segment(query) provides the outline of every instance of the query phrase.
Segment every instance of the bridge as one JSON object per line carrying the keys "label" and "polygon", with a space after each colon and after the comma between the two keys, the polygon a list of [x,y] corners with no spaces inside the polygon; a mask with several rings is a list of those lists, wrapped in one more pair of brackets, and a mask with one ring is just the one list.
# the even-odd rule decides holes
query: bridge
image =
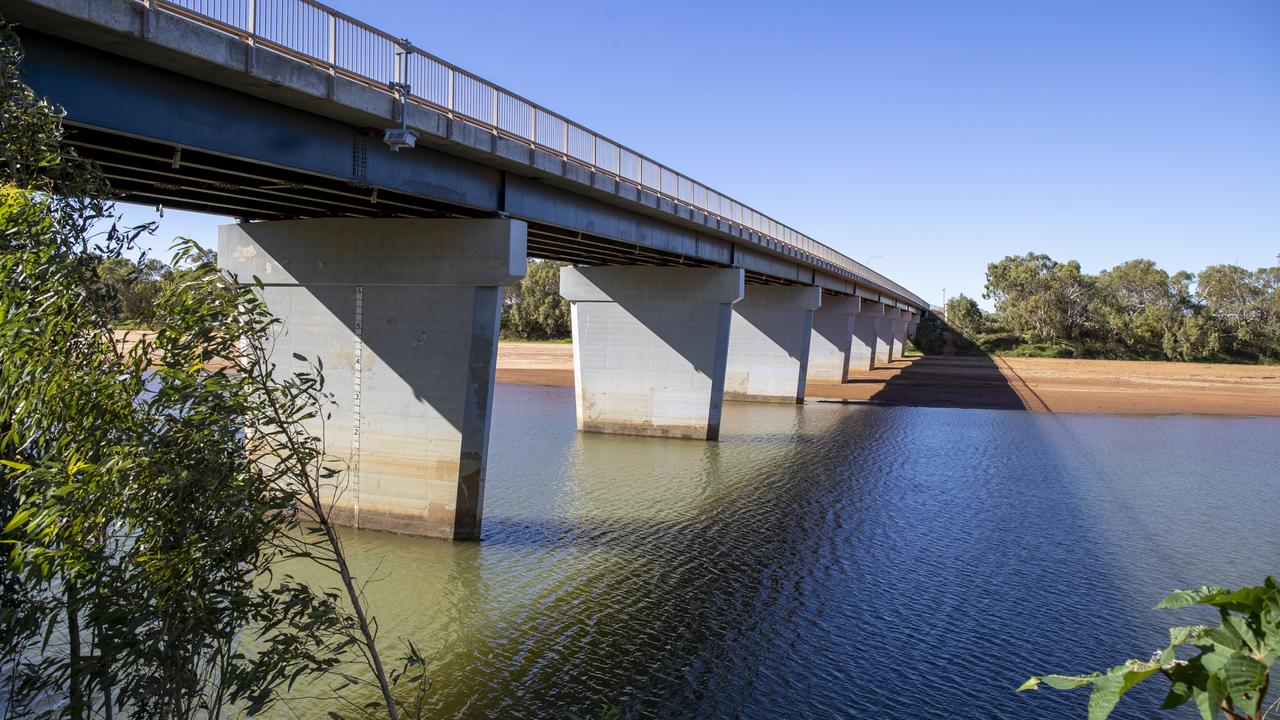
{"label": "bridge", "polygon": [[311,0],[0,0],[0,14],[19,25],[27,83],[66,110],[67,144],[102,167],[121,200],[233,216],[239,222],[220,228],[219,263],[242,278],[260,277],[267,306],[283,320],[276,359],[288,371],[296,354],[321,359],[337,406],[323,428],[328,449],[348,464],[348,483],[335,509],[338,519],[358,526],[456,539],[479,538],[503,287],[520,281],[529,257],[564,261],[559,292],[571,302],[577,417],[580,430],[717,440],[723,400],[803,403],[806,383],[842,383],[851,368],[868,369],[897,357],[928,304],[888,278],[751,207],[609,138],[394,37]]}

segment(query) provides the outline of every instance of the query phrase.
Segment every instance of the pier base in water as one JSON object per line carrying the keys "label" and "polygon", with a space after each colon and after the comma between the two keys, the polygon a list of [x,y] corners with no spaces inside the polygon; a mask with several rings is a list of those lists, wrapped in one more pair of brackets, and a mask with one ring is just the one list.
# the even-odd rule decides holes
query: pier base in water
{"label": "pier base in water", "polygon": [[560,294],[571,302],[575,384],[578,429],[585,431],[716,440],[718,436],[730,332],[731,305],[743,296],[744,273],[738,268],[714,269],[666,267],[611,266],[561,268]]}
{"label": "pier base in water", "polygon": [[526,228],[524,222],[506,220],[315,219],[228,225],[220,227],[219,263],[245,281],[260,277],[267,306],[283,323],[272,356],[278,374],[304,370],[315,360],[322,364],[326,391],[334,397],[325,417],[307,421],[310,430],[323,438],[326,452],[347,465],[333,511],[335,521],[367,528],[452,539],[479,538],[503,285],[517,283],[526,268]]}

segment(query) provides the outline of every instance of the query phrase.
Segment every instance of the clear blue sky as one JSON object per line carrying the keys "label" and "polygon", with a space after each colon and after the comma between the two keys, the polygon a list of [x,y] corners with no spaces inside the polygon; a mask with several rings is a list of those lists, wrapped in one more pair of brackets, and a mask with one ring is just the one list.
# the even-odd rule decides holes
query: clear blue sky
{"label": "clear blue sky", "polygon": [[[550,107],[768,213],[875,268],[936,304],[942,292],[981,295],[986,263],[1009,254],[1038,250],[1061,260],[1076,258],[1092,273],[1135,257],[1151,258],[1170,271],[1232,261],[1251,268],[1274,264],[1280,249],[1280,2],[1273,0],[874,1],[828,2],[623,2],[449,3],[402,0],[331,0],[332,5]],[[212,243],[216,218],[167,211],[160,235],[186,234]],[[146,209],[126,208],[136,220],[148,216]]]}

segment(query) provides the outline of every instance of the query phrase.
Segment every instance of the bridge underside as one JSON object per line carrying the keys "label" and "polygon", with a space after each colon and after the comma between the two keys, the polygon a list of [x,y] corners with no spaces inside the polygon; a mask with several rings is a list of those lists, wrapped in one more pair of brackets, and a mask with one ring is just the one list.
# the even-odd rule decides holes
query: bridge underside
{"label": "bridge underside", "polygon": [[[533,178],[424,146],[394,154],[381,142],[381,128],[363,127],[292,108],[29,29],[19,29],[27,55],[24,67],[28,84],[66,109],[67,144],[102,166],[120,200],[254,220],[274,220],[337,217],[455,218],[515,217],[529,224],[529,256],[586,265],[639,265],[698,267],[743,267],[747,282],[759,284],[814,284],[820,272],[762,254],[758,248],[717,237],[573,192]],[[854,285],[831,278],[836,291],[854,292]]]}
{"label": "bridge underside", "polygon": [[[120,201],[227,216],[245,220],[278,220],[332,217],[387,218],[492,218],[497,213],[433,200],[384,188],[361,187],[344,180],[123,134],[67,121],[66,144],[101,167]],[[528,249],[530,257],[588,265],[634,265],[700,267],[727,267],[719,263],[536,222],[529,224]],[[755,272],[747,272],[748,282],[767,284],[799,284]]]}

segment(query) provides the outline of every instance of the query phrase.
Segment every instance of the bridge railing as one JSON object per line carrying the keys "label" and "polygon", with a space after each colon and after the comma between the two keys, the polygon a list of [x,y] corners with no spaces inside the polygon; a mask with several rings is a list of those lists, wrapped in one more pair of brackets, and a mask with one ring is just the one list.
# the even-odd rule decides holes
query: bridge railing
{"label": "bridge railing", "polygon": [[750,230],[779,245],[808,255],[822,265],[910,302],[925,304],[918,297],[866,266],[792,228],[611,139],[395,37],[313,0],[134,0],[144,5],[173,13],[352,80],[391,92],[393,82],[409,86],[409,100],[539,149],[664,198]]}

